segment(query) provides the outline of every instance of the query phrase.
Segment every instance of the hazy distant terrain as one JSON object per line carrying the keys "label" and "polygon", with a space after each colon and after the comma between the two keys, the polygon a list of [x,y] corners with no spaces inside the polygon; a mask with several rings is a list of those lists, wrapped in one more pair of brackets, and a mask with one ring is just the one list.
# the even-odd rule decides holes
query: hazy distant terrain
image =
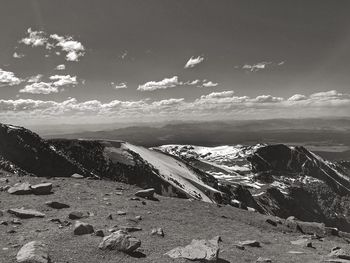
{"label": "hazy distant terrain", "polygon": [[290,119],[278,119],[274,120],[243,121],[227,122],[200,122],[169,124],[162,126],[132,126],[123,128],[109,129],[97,131],[88,131],[82,132],[52,135],[41,134],[48,138],[78,138],[124,140],[139,145],[150,147],[168,144],[188,144],[206,146],[231,145],[236,144],[251,145],[259,143],[283,143],[291,145],[302,145],[328,159],[343,159],[350,160],[350,119],[304,119],[300,120]]}

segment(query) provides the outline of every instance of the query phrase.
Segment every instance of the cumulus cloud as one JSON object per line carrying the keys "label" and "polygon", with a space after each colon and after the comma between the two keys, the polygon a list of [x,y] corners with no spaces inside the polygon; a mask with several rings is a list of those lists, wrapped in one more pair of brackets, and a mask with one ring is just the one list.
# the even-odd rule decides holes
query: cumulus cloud
{"label": "cumulus cloud", "polygon": [[58,42],[54,45],[57,47],[61,47],[62,51],[66,52],[66,60],[69,61],[79,61],[79,58],[85,55],[85,47],[80,42],[73,39],[73,37],[69,36],[61,36],[57,34],[54,34],[50,35],[50,38]]}
{"label": "cumulus cloud", "polygon": [[[16,118],[21,120],[22,126],[24,121],[41,120],[56,122],[56,118],[61,118],[66,121],[70,120],[76,122],[114,121],[121,120],[127,121],[134,120],[152,120],[156,118],[160,120],[178,119],[185,120],[220,120],[270,118],[279,118],[312,117],[347,116],[350,111],[350,95],[334,91],[318,92],[308,96],[299,94],[291,100],[271,95],[261,95],[254,97],[242,96],[238,96],[231,90],[226,91],[214,92],[199,97],[191,101],[187,101],[183,98],[172,98],[153,101],[148,99],[132,101],[127,101],[113,100],[109,102],[102,102],[98,100],[82,101],[72,98],[59,102],[27,99],[7,100],[0,99],[0,118],[7,122],[13,122]],[[52,86],[43,84],[45,91],[53,87]],[[296,98],[301,96],[306,96],[301,100]],[[35,83],[38,88],[40,83]]]}
{"label": "cumulus cloud", "polygon": [[208,82],[205,82],[201,85],[204,87],[214,87],[218,86],[218,83],[215,83],[211,81],[206,81]]}
{"label": "cumulus cloud", "polygon": [[37,31],[33,30],[30,28],[28,28],[27,31],[27,35],[26,37],[21,39],[19,42],[24,44],[27,45],[35,47],[40,46],[44,46],[47,44],[48,38],[46,37],[46,33],[43,31]]}
{"label": "cumulus cloud", "polygon": [[66,68],[67,67],[63,64],[59,64],[61,65],[57,65],[55,69],[58,70],[65,70]]}
{"label": "cumulus cloud", "polygon": [[254,100],[253,98],[253,101],[261,103],[271,103],[280,102],[284,100],[284,99],[280,97],[276,97],[269,95],[259,95],[261,96],[257,96]]}
{"label": "cumulus cloud", "polygon": [[56,75],[52,76],[49,76],[50,80],[54,80],[54,82],[52,84],[55,86],[61,86],[74,85],[78,84],[76,76],[64,75]]}
{"label": "cumulus cloud", "polygon": [[300,94],[296,94],[294,95],[289,98],[288,97],[288,101],[299,101],[306,100],[307,98],[307,96]]}
{"label": "cumulus cloud", "polygon": [[174,76],[170,78],[164,78],[163,80],[159,81],[151,81],[147,82],[144,84],[139,86],[137,90],[144,91],[153,91],[159,89],[163,89],[172,88],[182,84],[184,83],[180,82],[179,83],[178,76]]}
{"label": "cumulus cloud", "polygon": [[43,75],[41,74],[37,74],[39,75],[35,75],[28,78],[27,82],[30,83],[34,83],[38,82],[42,79]]}
{"label": "cumulus cloud", "polygon": [[183,84],[188,85],[192,86],[190,85],[196,85],[200,83],[200,80],[198,79],[191,81],[187,81]]}
{"label": "cumulus cloud", "polygon": [[122,82],[115,84],[114,82],[110,83],[112,84],[112,87],[113,85],[115,89],[123,89],[127,88],[127,83],[126,82]]}
{"label": "cumulus cloud", "polygon": [[191,57],[187,62],[184,67],[185,69],[190,68],[192,68],[204,61],[204,57],[200,56],[196,57]]}
{"label": "cumulus cloud", "polygon": [[263,61],[264,62],[260,62],[252,64],[245,64],[241,66],[236,66],[233,68],[239,69],[239,68],[252,72],[256,72],[261,70],[265,70],[269,68],[272,68],[279,67],[285,64],[285,61],[282,61],[277,63],[273,62],[269,62]]}
{"label": "cumulus cloud", "polygon": [[[51,34],[49,37],[46,32],[42,31],[36,31],[29,28],[27,31],[27,36],[20,40],[19,42],[29,46],[36,47],[42,46],[49,50],[54,50],[55,54],[59,55],[63,52],[65,52],[67,61],[79,61],[79,58],[85,55],[85,48],[82,43],[76,40],[71,36],[61,36],[57,34]],[[46,54],[45,57],[49,57],[49,54]],[[61,49],[58,52],[57,48]]]}
{"label": "cumulus cloud", "polygon": [[21,78],[16,77],[14,73],[13,72],[2,70],[0,67],[0,87],[6,86],[10,86],[19,85],[23,80],[19,79]]}
{"label": "cumulus cloud", "polygon": [[39,94],[47,94],[56,93],[60,90],[57,89],[59,88],[55,86],[54,87],[52,83],[40,82],[35,82],[35,83],[28,85],[27,85],[22,89],[19,90],[20,93],[24,93]]}
{"label": "cumulus cloud", "polygon": [[20,53],[14,52],[13,54],[13,58],[18,58],[19,59],[24,57],[26,56],[22,53]]}

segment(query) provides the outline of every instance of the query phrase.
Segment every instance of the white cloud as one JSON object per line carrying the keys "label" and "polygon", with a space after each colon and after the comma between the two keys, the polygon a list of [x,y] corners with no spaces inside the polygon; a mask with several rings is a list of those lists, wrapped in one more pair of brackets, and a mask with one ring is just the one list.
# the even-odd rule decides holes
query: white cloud
{"label": "white cloud", "polygon": [[288,97],[288,101],[297,101],[306,100],[307,98],[307,96],[300,94],[296,94],[294,95],[289,98]]}
{"label": "white cloud", "polygon": [[24,44],[27,45],[35,47],[39,46],[43,46],[47,44],[48,39],[44,31],[34,31],[30,28],[28,28],[27,33],[28,35],[24,38],[19,41],[19,42]]}
{"label": "white cloud", "polygon": [[215,99],[231,97],[234,95],[234,91],[224,91],[220,92],[213,92],[207,95],[203,95],[199,98],[203,100],[210,99]]}
{"label": "white cloud", "polygon": [[79,61],[79,58],[85,55],[85,47],[80,42],[73,39],[73,37],[69,36],[60,36],[56,34],[52,34],[51,36],[50,34],[50,38],[56,41],[57,41],[56,45],[54,46],[61,47],[62,51],[66,52],[66,60],[69,61]]}
{"label": "white cloud", "polygon": [[64,75],[53,75],[55,76],[50,76],[50,80],[54,80],[54,82],[52,84],[55,86],[59,86],[74,85],[78,84],[76,76]]}
{"label": "white cloud", "polygon": [[26,56],[22,53],[20,53],[14,52],[13,54],[13,58],[19,58],[17,59],[22,58]]}
{"label": "white cloud", "polygon": [[187,62],[184,67],[184,68],[188,69],[186,68],[192,68],[204,61],[204,57],[200,56],[196,57],[191,57]]}
{"label": "white cloud", "polygon": [[235,66],[233,67],[237,69],[241,68],[245,70],[251,71],[252,72],[256,72],[261,70],[265,70],[269,68],[272,68],[279,67],[285,64],[285,61],[282,61],[277,63],[273,62],[260,62],[253,64],[245,64],[242,66]]}
{"label": "white cloud", "polygon": [[214,87],[218,86],[218,83],[215,83],[211,81],[206,81],[208,82],[205,82],[201,85],[204,87]]}
{"label": "white cloud", "polygon": [[137,90],[146,91],[153,91],[159,89],[163,89],[172,88],[183,84],[181,81],[180,83],[177,76],[174,76],[170,78],[164,78],[163,80],[159,81],[150,81],[142,85],[139,85],[139,86]]}
{"label": "white cloud", "polygon": [[42,79],[43,75],[41,74],[37,74],[39,75],[32,76],[28,78],[27,82],[30,83],[36,83],[38,82]]}
{"label": "white cloud", "polygon": [[254,100],[253,98],[253,101],[261,103],[271,103],[280,102],[284,100],[284,99],[280,97],[276,97],[269,95],[259,95],[261,96],[257,96]]}
{"label": "white cloud", "polygon": [[126,82],[122,82],[115,84],[114,82],[110,83],[113,85],[115,89],[123,89],[127,88],[127,83]]}
{"label": "white cloud", "polygon": [[23,89],[19,90],[20,93],[24,93],[39,94],[47,94],[56,93],[58,92],[58,88],[57,87],[52,85],[52,83],[40,82],[35,82],[35,83],[28,85],[26,85]]}
{"label": "white cloud", "polygon": [[61,65],[57,65],[55,69],[58,70],[65,70],[66,68],[67,67],[63,64],[59,64]]}
{"label": "white cloud", "polygon": [[20,78],[16,77],[14,73],[13,72],[2,70],[0,67],[0,87],[7,86],[11,86],[18,85],[23,81]]}
{"label": "white cloud", "polygon": [[195,85],[199,84],[200,80],[198,79],[191,81],[187,81],[183,84],[188,85]]}

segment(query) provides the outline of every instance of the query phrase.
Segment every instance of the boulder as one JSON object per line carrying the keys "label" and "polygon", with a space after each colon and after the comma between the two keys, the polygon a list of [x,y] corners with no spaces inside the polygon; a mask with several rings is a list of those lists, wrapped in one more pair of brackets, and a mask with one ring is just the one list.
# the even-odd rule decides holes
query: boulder
{"label": "boulder", "polygon": [[57,209],[69,208],[70,206],[66,204],[55,201],[49,201],[45,202],[45,204],[46,205],[52,208]]}
{"label": "boulder", "polygon": [[141,241],[138,239],[129,235],[128,233],[122,230],[120,230],[115,232],[108,236],[104,237],[102,241],[99,245],[99,248],[103,250],[115,250],[128,253],[132,252],[141,246]]}
{"label": "boulder", "polygon": [[94,236],[104,237],[105,236],[103,230],[99,229],[100,230],[96,230],[94,234],[96,235]]}
{"label": "boulder", "polygon": [[182,258],[194,261],[213,262],[217,262],[219,254],[219,243],[218,245],[219,239],[215,238],[211,240],[194,240],[188,245],[184,247],[178,247],[173,249],[165,254],[174,259],[178,258]]}
{"label": "boulder", "polygon": [[273,261],[269,258],[267,258],[259,257],[256,262],[259,263],[270,263]]}
{"label": "boulder", "polygon": [[29,183],[25,182],[25,183],[16,184],[8,189],[8,193],[16,195],[23,195],[32,194],[32,192],[31,185]]}
{"label": "boulder", "polygon": [[164,232],[162,228],[154,228],[156,229],[152,229],[151,234],[151,235],[155,235],[159,236],[164,237],[165,233],[164,235]]}
{"label": "boulder", "polygon": [[40,218],[45,217],[45,214],[42,213],[35,210],[30,209],[26,209],[20,208],[22,209],[9,209],[8,212],[9,213],[14,215],[20,218],[27,219],[27,218],[40,217]]}
{"label": "boulder", "polygon": [[81,221],[76,221],[74,227],[74,234],[77,235],[82,235],[95,233],[94,232],[93,226],[87,223],[79,222]]}
{"label": "boulder", "polygon": [[328,257],[333,258],[348,260],[350,260],[350,252],[349,250],[345,250],[345,249],[340,248],[335,250],[333,250],[329,255],[328,253]]}
{"label": "boulder", "polygon": [[119,215],[126,215],[126,212],[124,211],[117,211],[116,214]]}
{"label": "boulder", "polygon": [[49,258],[47,245],[42,242],[38,241],[31,241],[23,246],[18,252],[16,258],[18,263],[46,263],[50,262],[50,258]]}
{"label": "boulder", "polygon": [[40,183],[42,184],[33,185],[29,187],[31,188],[33,193],[37,195],[47,195],[51,193],[52,187],[52,183]]}
{"label": "boulder", "polygon": [[273,226],[277,226],[277,222],[274,220],[270,218],[269,218],[265,220],[266,222],[267,223]]}
{"label": "boulder", "polygon": [[324,237],[326,234],[325,224],[324,223],[310,222],[297,221],[297,224],[298,228],[302,233],[307,234],[313,234],[318,236],[319,237]]}
{"label": "boulder", "polygon": [[255,240],[245,240],[247,241],[242,241],[237,244],[244,247],[247,246],[256,247],[260,247],[260,242],[259,242]]}
{"label": "boulder", "polygon": [[134,226],[121,226],[117,228],[121,229],[119,230],[123,230],[127,232],[131,232],[142,231],[142,228]]}
{"label": "boulder", "polygon": [[72,220],[75,220],[80,219],[84,217],[85,217],[84,213],[80,211],[74,211],[70,213],[69,212],[68,218]]}
{"label": "boulder", "polygon": [[76,173],[72,175],[71,174],[71,178],[77,179],[81,179],[86,178],[84,176]]}
{"label": "boulder", "polygon": [[141,190],[135,193],[135,196],[143,198],[147,198],[150,199],[154,198],[155,189],[154,188],[151,188],[147,189]]}

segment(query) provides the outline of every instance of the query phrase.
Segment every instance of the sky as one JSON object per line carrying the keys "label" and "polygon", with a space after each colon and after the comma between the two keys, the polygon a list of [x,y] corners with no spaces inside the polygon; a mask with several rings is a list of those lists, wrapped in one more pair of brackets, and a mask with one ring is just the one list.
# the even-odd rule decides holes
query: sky
{"label": "sky", "polygon": [[275,0],[256,1],[246,0],[98,0],[59,0],[1,0],[0,19],[0,122],[24,125],[33,124],[141,122],[179,120],[218,120],[329,117],[347,117],[350,112],[350,15],[350,1],[334,0],[323,1]]}

